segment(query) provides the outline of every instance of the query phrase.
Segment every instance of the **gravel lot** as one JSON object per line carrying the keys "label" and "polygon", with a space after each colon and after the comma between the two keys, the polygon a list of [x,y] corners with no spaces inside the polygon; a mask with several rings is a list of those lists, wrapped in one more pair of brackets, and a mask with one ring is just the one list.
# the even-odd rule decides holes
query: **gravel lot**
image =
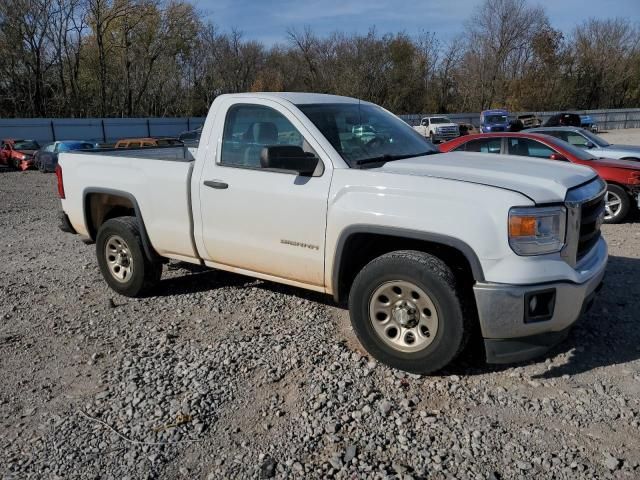
{"label": "gravel lot", "polygon": [[640,131],[639,127],[634,129],[622,129],[612,130],[600,133],[600,135],[609,142],[612,143],[634,145],[640,144]]}
{"label": "gravel lot", "polygon": [[640,478],[640,336],[637,313],[640,309],[640,224],[637,216],[627,224],[603,227],[612,254],[605,287],[591,312],[576,326],[568,340],[543,359],[506,368],[485,366],[471,353],[448,371],[432,377],[419,377],[396,372],[367,358],[350,329],[347,313],[323,296],[231,274],[169,265],[157,297],[136,300],[117,296],[102,282],[93,248],[57,230],[57,201],[54,175],[2,170],[0,174],[0,224],[2,261],[0,265],[0,471],[2,478],[89,478],[94,479],[181,478],[440,478],[472,479],[547,478]]}

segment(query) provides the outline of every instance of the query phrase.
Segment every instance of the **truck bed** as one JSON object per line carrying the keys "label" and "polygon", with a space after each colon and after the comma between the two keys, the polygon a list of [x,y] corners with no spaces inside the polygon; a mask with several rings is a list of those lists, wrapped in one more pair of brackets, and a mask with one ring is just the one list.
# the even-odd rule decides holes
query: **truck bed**
{"label": "truck bed", "polygon": [[123,157],[141,158],[151,160],[162,160],[186,162],[191,162],[195,160],[195,153],[196,149],[183,146],[163,146],[159,147],[151,147],[129,148],[125,149],[121,148],[103,148],[95,150],[78,152],[71,153],[80,153],[90,155],[103,155]]}
{"label": "truck bed", "polygon": [[90,237],[91,231],[84,214],[85,204],[92,195],[119,195],[133,202],[141,215],[153,248],[162,256],[188,261],[199,261],[193,238],[193,225],[190,199],[191,191],[191,176],[194,164],[193,155],[184,147],[149,147],[137,149],[105,149],[94,151],[61,153],[59,162],[63,172],[66,198],[61,201],[72,225],[79,234]]}

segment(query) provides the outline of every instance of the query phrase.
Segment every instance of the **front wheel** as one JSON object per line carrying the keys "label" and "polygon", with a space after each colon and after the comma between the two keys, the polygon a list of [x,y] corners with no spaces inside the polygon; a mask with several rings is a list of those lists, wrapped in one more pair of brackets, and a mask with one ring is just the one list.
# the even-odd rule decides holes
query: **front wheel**
{"label": "front wheel", "polygon": [[98,263],[104,279],[111,288],[122,295],[133,297],[144,295],[154,288],[161,278],[162,266],[160,262],[149,260],[145,254],[138,223],[134,217],[118,217],[106,221],[99,229],[96,241],[96,251]]}
{"label": "front wheel", "polygon": [[353,282],[349,298],[349,306],[352,325],[359,340],[367,351],[378,360],[392,367],[418,374],[427,374],[441,369],[450,363],[464,348],[470,329],[464,317],[460,293],[451,269],[440,259],[424,252],[414,251],[395,251],[376,258],[364,267]]}
{"label": "front wheel", "polygon": [[622,222],[626,217],[631,206],[630,198],[626,191],[621,186],[608,184],[605,200],[605,213],[604,222],[610,224],[616,224]]}

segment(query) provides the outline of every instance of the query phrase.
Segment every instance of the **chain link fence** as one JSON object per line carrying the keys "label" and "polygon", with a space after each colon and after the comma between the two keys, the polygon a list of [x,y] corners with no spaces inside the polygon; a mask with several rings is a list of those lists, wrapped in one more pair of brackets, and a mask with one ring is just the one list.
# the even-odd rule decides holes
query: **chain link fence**
{"label": "chain link fence", "polygon": [[175,137],[185,131],[196,129],[204,123],[205,117],[187,117],[185,118],[121,118],[51,119],[0,119],[0,139],[10,138],[33,139],[42,144],[59,140],[89,140],[104,143],[112,143],[122,138],[167,137]]}
{"label": "chain link fence", "polygon": [[[105,143],[111,143],[123,138],[152,137],[175,137],[185,131],[196,129],[204,123],[205,117],[187,117],[185,118],[121,118],[53,119],[0,119],[0,138],[16,138],[33,139],[43,143],[59,140],[89,140]],[[575,113],[590,115],[600,131],[627,128],[640,128],[640,108],[638,109],[598,110],[575,111]],[[472,124],[478,128],[480,112],[451,114],[445,115],[455,122]],[[401,118],[411,125],[418,125],[424,116],[437,116],[437,114],[416,114],[400,115]],[[528,114],[534,114],[544,121],[557,112],[512,112],[511,117]]]}
{"label": "chain link fence", "polygon": [[[628,128],[640,128],[640,108],[638,109],[621,109],[569,111],[568,112],[589,115],[597,125],[600,131]],[[443,115],[458,123],[469,123],[479,128],[480,112],[475,113],[460,113]],[[510,112],[510,117],[515,119],[517,116],[531,114],[535,115],[540,118],[543,122],[555,114],[564,112],[556,111],[550,112]],[[437,116],[441,114],[408,114],[399,116],[412,126],[418,125],[423,117],[430,116]]]}

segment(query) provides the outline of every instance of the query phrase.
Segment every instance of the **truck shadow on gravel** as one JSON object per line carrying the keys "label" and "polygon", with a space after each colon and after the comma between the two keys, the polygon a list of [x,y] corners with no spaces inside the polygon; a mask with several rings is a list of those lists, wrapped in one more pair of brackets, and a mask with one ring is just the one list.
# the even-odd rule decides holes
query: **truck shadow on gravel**
{"label": "truck shadow on gravel", "polygon": [[[603,287],[590,311],[582,315],[571,330],[567,339],[547,353],[528,362],[500,365],[490,365],[483,362],[484,355],[479,338],[473,342],[462,355],[440,375],[454,374],[467,376],[506,371],[512,368],[544,363],[548,359],[555,360],[544,373],[532,376],[533,379],[550,379],[587,372],[598,368],[629,363],[640,359],[640,288],[640,259],[623,257],[610,256]],[[564,362],[558,357],[567,357]]]}
{"label": "truck shadow on gravel", "polygon": [[592,309],[582,317],[575,325],[566,341],[550,352],[548,356],[564,352],[571,352],[568,361],[564,364],[552,367],[537,378],[553,378],[586,372],[597,368],[628,363],[640,359],[640,284],[640,259],[614,256],[610,256],[603,288],[597,298]]}
{"label": "truck shadow on gravel", "polygon": [[[468,376],[508,370],[516,366],[532,365],[562,355],[568,356],[566,362],[557,365],[551,364],[549,371],[531,378],[554,378],[586,372],[597,368],[628,363],[640,359],[640,275],[640,259],[610,256],[603,288],[590,311],[582,316],[572,329],[567,339],[545,355],[524,363],[501,365],[491,365],[484,363],[484,354],[479,339],[473,341],[460,358],[439,374],[444,376],[454,374]],[[240,288],[257,288],[280,294],[318,303],[337,309],[345,310],[347,306],[336,304],[330,296],[285,285],[251,278],[237,274],[185,264],[171,266],[171,270],[189,270],[188,274],[163,280],[154,295],[159,296],[180,295],[227,287]],[[345,340],[336,336],[336,342]]]}
{"label": "truck shadow on gravel", "polygon": [[258,288],[272,292],[295,297],[329,306],[341,308],[328,296],[318,292],[310,291],[286,285],[258,279],[234,273],[186,263],[179,263],[168,266],[170,271],[182,271],[186,274],[178,277],[163,278],[156,290],[148,296],[160,297],[189,294],[228,287],[239,288]]}
{"label": "truck shadow on gravel", "polygon": [[149,293],[148,297],[166,297],[176,295],[183,295],[218,289],[226,287],[240,287],[253,280],[250,278],[222,271],[209,269],[210,268],[184,263],[171,264],[166,269],[170,272],[185,273],[179,276],[164,277],[154,291]]}

